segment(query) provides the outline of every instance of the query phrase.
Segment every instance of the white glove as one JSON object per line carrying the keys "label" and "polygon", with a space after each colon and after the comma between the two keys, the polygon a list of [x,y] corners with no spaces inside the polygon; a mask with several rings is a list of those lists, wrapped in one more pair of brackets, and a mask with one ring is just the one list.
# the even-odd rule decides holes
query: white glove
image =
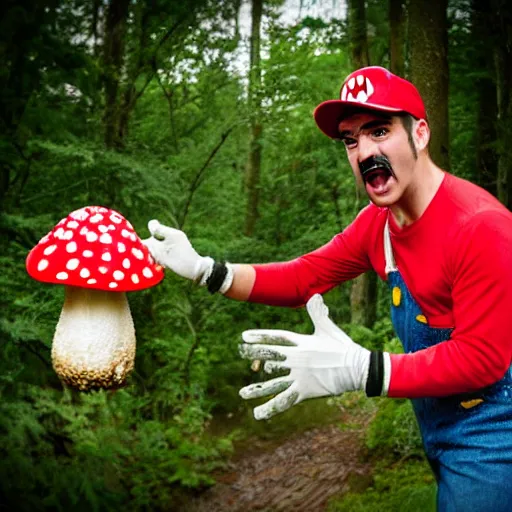
{"label": "white glove", "polygon": [[212,270],[214,262],[212,258],[200,256],[192,246],[184,232],[161,224],[156,220],[151,220],[148,224],[148,228],[152,236],[142,241],[148,248],[154,259],[161,265],[173,271],[180,276],[205,284],[207,278]]}
{"label": "white glove", "polygon": [[291,369],[289,375],[250,385],[240,389],[240,396],[245,399],[258,398],[278,394],[274,398],[254,409],[254,416],[257,420],[269,418],[306,399],[340,394],[346,391],[365,390],[370,361],[370,351],[357,344],[330,320],[327,307],[324,303],[321,295],[316,294],[308,302],[306,306],[315,328],[314,335],[305,335],[282,330],[250,330],[243,332],[242,337],[245,343],[240,346],[240,353],[243,358],[255,360],[266,360],[264,370],[269,373],[279,369]]}

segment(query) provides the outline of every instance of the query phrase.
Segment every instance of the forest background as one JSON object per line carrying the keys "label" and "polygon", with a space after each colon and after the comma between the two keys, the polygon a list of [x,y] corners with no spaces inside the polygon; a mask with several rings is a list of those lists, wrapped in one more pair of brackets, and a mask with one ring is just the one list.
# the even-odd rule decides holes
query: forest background
{"label": "forest background", "polygon": [[[322,101],[336,97],[344,76],[360,65],[382,65],[414,81],[423,94],[433,132],[431,154],[441,167],[481,185],[511,207],[512,161],[509,143],[512,126],[512,6],[503,0],[370,1],[303,0],[291,18],[290,1],[136,0],[5,0],[1,7],[0,52],[4,63],[0,72],[0,242],[1,246],[0,393],[0,509],[13,510],[179,510],[181,501],[215,483],[212,474],[250,435],[282,435],[326,421],[336,421],[336,400],[305,403],[262,425],[252,420],[251,407],[238,397],[238,388],[261,377],[237,356],[241,332],[246,328],[273,327],[310,333],[311,326],[304,309],[291,310],[234,302],[208,293],[169,273],[159,287],[128,295],[137,331],[136,367],[125,389],[81,394],[63,387],[52,369],[50,353],[53,336],[65,290],[30,280],[23,265],[30,249],[67,213],[89,204],[114,208],[131,221],[141,238],[148,236],[146,224],[152,218],[186,231],[198,253],[233,262],[284,261],[319,247],[350,223],[366,200],[356,189],[343,146],[319,133],[311,112]],[[420,502],[430,499],[434,490],[408,401],[372,399],[377,412],[367,431],[367,446],[385,482],[371,497],[398,503],[405,486]],[[371,274],[333,289],[325,298],[334,321],[367,347],[400,350],[388,318],[389,303],[384,285]],[[331,504],[341,510],[378,510],[365,506],[368,489],[358,496],[340,497]]]}

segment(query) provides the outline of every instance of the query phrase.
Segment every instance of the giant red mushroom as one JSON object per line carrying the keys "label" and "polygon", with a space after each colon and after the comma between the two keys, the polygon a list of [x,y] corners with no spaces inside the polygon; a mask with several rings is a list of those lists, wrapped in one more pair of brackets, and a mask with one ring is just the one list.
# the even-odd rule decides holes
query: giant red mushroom
{"label": "giant red mushroom", "polygon": [[141,290],[157,285],[164,277],[163,268],[155,262],[129,222],[118,212],[99,206],[88,206],[73,212],[59,222],[52,231],[42,238],[29,254],[26,261],[26,268],[30,276],[38,281],[65,285],[65,299],[52,343],[52,361],[54,369],[63,382],[82,391],[101,388],[115,388],[123,384],[134,365],[136,340],[134,326],[125,292]]}

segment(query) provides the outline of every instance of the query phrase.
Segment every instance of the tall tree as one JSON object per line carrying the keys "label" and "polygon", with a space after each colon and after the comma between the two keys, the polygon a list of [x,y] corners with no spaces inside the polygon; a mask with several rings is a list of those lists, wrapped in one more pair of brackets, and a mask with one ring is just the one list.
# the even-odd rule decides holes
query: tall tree
{"label": "tall tree", "polygon": [[[371,271],[360,276],[354,280],[352,284],[350,297],[351,303],[351,322],[355,324],[363,325],[367,327],[372,327],[376,319],[377,289],[377,276],[375,272]],[[349,0],[348,23],[349,36],[351,43],[351,58],[353,66],[356,69],[370,65],[369,58],[365,0]],[[358,208],[362,207],[363,202],[360,196],[358,199]]]}
{"label": "tall tree", "polygon": [[389,0],[390,45],[390,71],[399,76],[404,76],[405,63],[404,52],[405,12],[403,0]]}
{"label": "tall tree", "polygon": [[509,2],[502,0],[497,0],[491,4],[495,13],[493,27],[496,31],[494,51],[494,56],[496,79],[497,111],[498,117],[498,158],[497,181],[497,191],[498,197],[508,208],[512,208],[512,159],[509,148],[512,131],[512,97],[511,93],[512,87],[512,8]]}
{"label": "tall tree", "polygon": [[447,23],[447,6],[448,0],[417,0],[409,2],[408,13],[408,36],[410,52],[409,65],[410,79],[418,88],[425,102],[429,122],[431,130],[430,153],[435,163],[447,171],[450,167],[449,152],[448,90],[449,84]]}
{"label": "tall tree", "polygon": [[479,185],[485,188],[490,192],[497,196],[497,154],[495,144],[497,138],[496,123],[498,107],[496,85],[494,77],[494,60],[489,58],[489,48],[494,48],[494,17],[493,6],[486,0],[472,0],[471,21],[471,32],[472,40],[478,42],[474,49],[476,56],[473,63],[477,71],[477,75],[474,85],[476,89],[478,98],[477,113],[476,148],[476,179]]}
{"label": "tall tree", "polygon": [[249,91],[250,128],[251,132],[249,157],[246,169],[246,180],[247,202],[244,233],[248,236],[252,236],[258,216],[259,190],[262,151],[261,142],[263,128],[262,126],[260,113],[261,107],[261,57],[260,53],[261,31],[261,24],[263,0],[252,0],[252,22],[250,52]]}
{"label": "tall tree", "polygon": [[105,144],[109,149],[120,145],[118,129],[120,112],[118,99],[121,76],[124,59],[125,37],[130,0],[111,0],[107,8],[105,28],[104,50],[103,57],[104,64],[105,102],[104,125],[105,132],[104,137]]}

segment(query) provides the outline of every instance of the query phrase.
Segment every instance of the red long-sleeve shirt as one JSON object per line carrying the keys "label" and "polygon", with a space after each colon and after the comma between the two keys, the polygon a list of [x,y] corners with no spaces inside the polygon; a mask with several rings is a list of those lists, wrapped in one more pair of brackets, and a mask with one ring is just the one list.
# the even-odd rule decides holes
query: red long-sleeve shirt
{"label": "red long-sleeve shirt", "polygon": [[[397,267],[431,327],[454,328],[451,339],[415,353],[391,355],[391,379],[387,395],[397,397],[441,396],[477,390],[501,379],[511,363],[512,355],[512,214],[491,195],[474,184],[446,173],[442,184],[423,215],[411,225],[401,228],[390,218],[391,243]],[[314,293],[324,293],[338,284],[373,268],[382,279],[386,280],[383,235],[388,210],[371,204],[360,212],[355,221],[323,247],[289,262],[255,265],[256,279],[249,301],[284,306],[302,306]]]}

